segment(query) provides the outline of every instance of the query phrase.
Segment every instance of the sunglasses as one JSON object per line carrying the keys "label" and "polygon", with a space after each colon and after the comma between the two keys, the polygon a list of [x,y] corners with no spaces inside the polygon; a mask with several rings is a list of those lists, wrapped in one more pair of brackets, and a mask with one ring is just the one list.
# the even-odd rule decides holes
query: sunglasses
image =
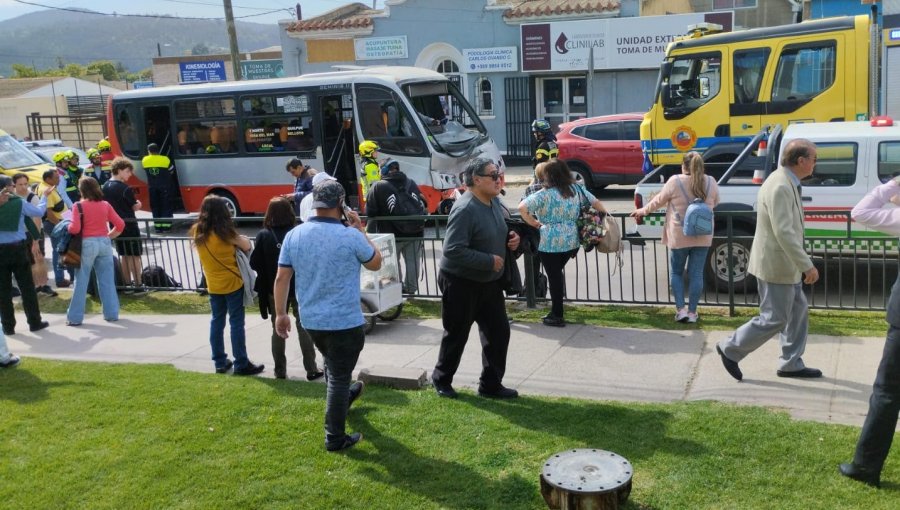
{"label": "sunglasses", "polygon": [[484,177],[489,177],[494,181],[499,181],[502,175],[500,172],[491,172],[493,173],[485,174],[476,174],[476,175]]}

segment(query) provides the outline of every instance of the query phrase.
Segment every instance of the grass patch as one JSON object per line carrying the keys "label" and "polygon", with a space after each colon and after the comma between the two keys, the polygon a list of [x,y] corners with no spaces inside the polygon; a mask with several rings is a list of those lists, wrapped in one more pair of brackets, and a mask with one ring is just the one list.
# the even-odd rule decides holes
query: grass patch
{"label": "grass patch", "polygon": [[[701,307],[701,322],[694,324],[682,324],[673,322],[672,306],[565,305],[567,322],[609,327],[625,327],[643,329],[682,330],[698,329],[707,330],[733,330],[758,313],[758,308],[738,308],[734,317],[729,316],[727,307]],[[883,337],[887,329],[884,312],[873,312],[830,310],[811,310],[810,315],[810,333],[837,336]],[[210,314],[208,297],[192,292],[152,292],[142,296],[119,295],[121,313],[148,314]],[[411,318],[432,319],[441,317],[441,304],[439,300],[419,299],[407,299],[401,316]],[[507,309],[511,318],[525,322],[538,322],[547,313],[548,305],[528,310],[522,302],[508,302]],[[72,293],[61,290],[59,297],[40,297],[41,310],[48,313],[65,313]],[[101,313],[100,301],[89,296],[85,313]],[[257,307],[248,307],[248,313],[257,314]]]}
{"label": "grass patch", "polygon": [[[626,508],[843,508],[849,500],[857,508],[900,508],[900,485],[891,482],[880,492],[840,478],[835,465],[850,458],[859,430],[853,427],[791,421],[785,413],[707,402],[664,404],[629,404],[531,397],[506,402],[482,399],[465,390],[458,401],[441,400],[431,391],[406,392],[371,386],[349,414],[349,429],[364,433],[364,441],[344,454],[329,454],[323,448],[324,384],[181,372],[169,366],[74,363],[27,358],[17,369],[0,371],[0,480],[0,500],[19,508],[256,508],[427,509],[435,508],[546,509],[537,482],[542,462],[554,453],[579,446],[612,450],[628,458],[635,467],[634,489]],[[888,460],[883,479],[900,481],[900,465],[896,452]]]}

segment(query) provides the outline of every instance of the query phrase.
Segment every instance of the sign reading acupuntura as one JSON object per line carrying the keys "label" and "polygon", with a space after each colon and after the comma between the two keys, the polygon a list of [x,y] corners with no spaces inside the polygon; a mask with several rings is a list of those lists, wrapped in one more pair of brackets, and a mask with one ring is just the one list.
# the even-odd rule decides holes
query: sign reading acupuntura
{"label": "sign reading acupuntura", "polygon": [[227,81],[225,63],[222,59],[214,61],[186,62],[179,62],[180,80],[181,83],[199,83]]}
{"label": "sign reading acupuntura", "polygon": [[591,51],[593,51],[593,68],[598,70],[611,69],[647,69],[658,68],[664,56],[667,45],[677,37],[686,34],[689,25],[706,22],[723,25],[723,31],[731,31],[733,24],[733,11],[722,11],[713,13],[698,13],[657,16],[571,21],[521,25],[522,71],[553,71],[588,70]]}
{"label": "sign reading acupuntura", "polygon": [[242,76],[244,80],[249,80],[285,77],[283,62],[281,59],[271,59],[269,60],[253,60],[240,62]]}
{"label": "sign reading acupuntura", "polygon": [[391,37],[367,38],[354,39],[355,56],[356,60],[370,60],[408,58],[407,44],[407,40],[406,36],[395,36]]}
{"label": "sign reading acupuntura", "polygon": [[517,47],[504,47],[482,48],[463,49],[464,64],[467,72],[478,72],[482,73],[491,72],[514,72],[518,70]]}

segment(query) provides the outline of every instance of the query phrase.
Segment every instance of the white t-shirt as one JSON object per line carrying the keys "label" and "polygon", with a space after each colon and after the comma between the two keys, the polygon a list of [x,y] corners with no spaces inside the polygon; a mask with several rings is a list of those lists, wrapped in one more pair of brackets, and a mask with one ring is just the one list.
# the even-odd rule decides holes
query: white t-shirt
{"label": "white t-shirt", "polygon": [[312,193],[310,193],[303,198],[300,204],[299,211],[299,217],[302,222],[306,222],[310,216],[314,216],[314,210],[312,206],[313,202]]}

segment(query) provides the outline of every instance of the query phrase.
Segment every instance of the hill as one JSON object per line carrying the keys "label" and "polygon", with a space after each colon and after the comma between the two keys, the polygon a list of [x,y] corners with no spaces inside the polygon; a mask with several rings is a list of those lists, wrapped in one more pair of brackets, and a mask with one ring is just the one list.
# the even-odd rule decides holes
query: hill
{"label": "hill", "polygon": [[[0,22],[0,33],[5,34],[0,40],[0,76],[10,76],[12,63],[31,65],[40,70],[56,67],[59,62],[85,64],[97,60],[119,61],[130,73],[151,67],[151,59],[157,55],[157,43],[161,47],[163,57],[190,54],[191,49],[198,45],[206,46],[213,53],[228,53],[228,38],[225,21],[166,18],[118,17],[76,12],[49,10],[28,14]],[[280,44],[277,25],[236,21],[239,50],[243,52],[253,51]]]}

